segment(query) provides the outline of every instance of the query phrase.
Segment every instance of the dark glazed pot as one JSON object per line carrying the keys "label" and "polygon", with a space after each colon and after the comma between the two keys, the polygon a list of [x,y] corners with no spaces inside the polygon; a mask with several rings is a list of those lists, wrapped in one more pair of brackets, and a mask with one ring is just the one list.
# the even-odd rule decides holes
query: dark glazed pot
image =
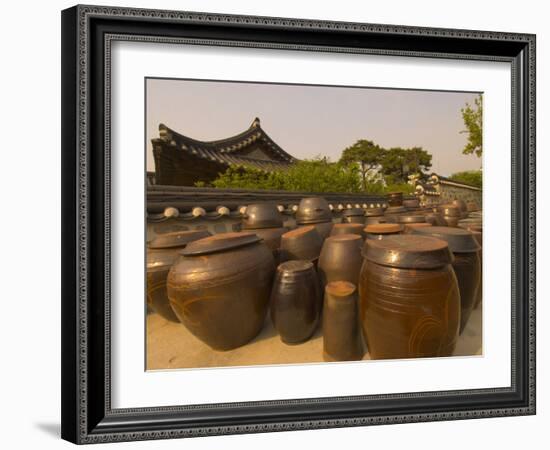
{"label": "dark glazed pot", "polygon": [[303,226],[283,234],[281,238],[280,261],[297,260],[316,261],[319,257],[322,245],[322,239],[314,226]]}
{"label": "dark glazed pot", "polygon": [[396,222],[400,224],[424,223],[425,223],[427,218],[423,215],[419,214],[404,214],[396,216]]}
{"label": "dark glazed pot", "polygon": [[412,210],[412,211],[416,210],[420,208],[420,203],[419,199],[415,198],[416,199],[404,199],[403,202],[403,206],[408,210]]}
{"label": "dark glazed pot", "polygon": [[148,243],[147,256],[147,306],[167,320],[178,322],[177,318],[170,305],[167,294],[166,283],[168,273],[172,265],[177,258],[180,251],[190,242],[210,236],[210,233],[206,230],[198,230],[196,231],[182,231],[162,234],[153,239]]}
{"label": "dark glazed pot", "polygon": [[397,235],[401,233],[404,229],[402,225],[394,223],[386,223],[382,224],[376,224],[368,225],[364,230],[366,234],[366,239],[372,239],[379,240],[392,235]]}
{"label": "dark glazed pot", "polygon": [[394,192],[387,194],[387,201],[390,207],[398,207],[403,205],[403,193],[401,192]]}
{"label": "dark glazed pot", "polygon": [[176,315],[192,334],[215,350],[225,351],[239,347],[247,343],[260,332],[266,315],[275,267],[272,251],[253,233],[240,232],[219,234],[191,243],[181,252],[182,256],[175,262],[169,273],[167,283],[169,300]]}
{"label": "dark glazed pot", "polygon": [[431,210],[433,211],[426,210],[426,211],[422,213],[425,215],[426,221],[427,222],[434,226],[447,226],[447,223],[442,214],[436,211]]}
{"label": "dark glazed pot", "polygon": [[366,226],[374,224],[382,223],[386,223],[387,221],[387,217],[383,216],[375,216],[371,217],[366,217],[365,224]]}
{"label": "dark glazed pot", "polygon": [[364,225],[357,223],[343,223],[341,224],[335,224],[332,229],[330,236],[333,236],[345,234],[356,234],[360,236],[364,239],[366,235],[364,231]]}
{"label": "dark glazed pot", "polygon": [[469,201],[466,203],[467,209],[468,213],[472,212],[479,211],[479,205],[474,201]]}
{"label": "dark glazed pot", "polygon": [[294,260],[285,262],[278,266],[271,294],[271,318],[275,328],[279,334],[282,341],[288,344],[297,344],[308,340],[316,330],[320,314],[322,300],[320,286],[316,271],[312,263],[307,261]]}
{"label": "dark glazed pot", "polygon": [[281,227],[277,228],[272,228],[252,229],[247,231],[255,234],[263,240],[263,241],[273,253],[276,262],[279,260],[279,255],[281,242],[281,238],[283,234],[289,231],[286,227]]}
{"label": "dark glazed pot", "polygon": [[322,240],[326,239],[330,234],[334,225],[336,225],[331,221],[329,222],[325,222],[317,223],[310,225],[315,228],[321,239]]}
{"label": "dark glazed pot", "polygon": [[384,209],[382,208],[371,208],[366,210],[365,215],[367,217],[379,217],[384,215]]}
{"label": "dark glazed pot", "polygon": [[443,217],[448,227],[458,227],[458,221],[462,219],[462,212],[457,206],[449,205],[438,205],[438,211]]}
{"label": "dark glazed pot", "polygon": [[250,229],[273,228],[279,228],[283,227],[283,223],[284,217],[279,211],[276,204],[267,202],[266,203],[252,204],[248,206],[242,220],[242,228],[246,230]]}
{"label": "dark glazed pot", "polygon": [[372,359],[388,359],[450,356],[454,351],[458,335],[460,319],[460,298],[457,281],[451,263],[453,258],[445,241],[429,237],[410,235],[392,236],[382,240],[367,240],[364,249],[364,263],[361,270],[359,290],[360,294],[360,318],[367,347]]}
{"label": "dark glazed pot", "polygon": [[325,361],[346,361],[361,360],[363,356],[362,340],[359,323],[359,305],[356,285],[343,281],[336,281],[328,284],[325,289],[322,324],[323,334],[323,356]]}
{"label": "dark glazed pot", "polygon": [[342,223],[349,223],[364,224],[365,220],[365,214],[363,209],[359,208],[354,208],[350,209],[342,211]]}
{"label": "dark glazed pot", "polygon": [[467,218],[468,216],[468,211],[466,202],[460,199],[456,199],[451,203],[454,205],[461,211],[461,217],[463,218]]}
{"label": "dark glazed pot", "polygon": [[296,220],[298,224],[309,224],[332,221],[332,213],[326,200],[321,197],[308,197],[301,200],[296,213]]}
{"label": "dark glazed pot", "polygon": [[464,330],[475,304],[477,298],[481,274],[481,269],[479,255],[480,247],[472,233],[467,230],[458,228],[440,227],[430,227],[432,228],[417,229],[412,232],[416,235],[431,236],[446,241],[450,249],[454,256],[454,260],[452,264],[457,278],[459,287],[461,308],[460,333]]}
{"label": "dark glazed pot", "polygon": [[318,264],[318,271],[323,288],[327,283],[334,281],[347,281],[357,285],[360,270],[362,262],[361,250],[363,241],[359,235],[353,234],[344,234],[330,237],[325,240],[322,248]]}

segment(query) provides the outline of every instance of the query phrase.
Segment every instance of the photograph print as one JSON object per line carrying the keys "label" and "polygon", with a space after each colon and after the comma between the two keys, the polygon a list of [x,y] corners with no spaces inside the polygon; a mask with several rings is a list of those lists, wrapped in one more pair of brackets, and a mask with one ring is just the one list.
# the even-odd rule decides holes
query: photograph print
{"label": "photograph print", "polygon": [[483,356],[482,236],[483,158],[483,93],[361,87],[156,78],[145,79],[146,235],[145,370],[191,369],[265,365],[352,362],[365,365],[374,360]]}

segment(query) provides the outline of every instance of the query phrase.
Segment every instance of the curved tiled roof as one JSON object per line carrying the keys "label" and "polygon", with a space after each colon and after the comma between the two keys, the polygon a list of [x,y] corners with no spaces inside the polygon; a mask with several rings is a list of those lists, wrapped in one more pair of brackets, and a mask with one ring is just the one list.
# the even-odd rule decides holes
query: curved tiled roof
{"label": "curved tiled roof", "polygon": [[[175,146],[179,149],[201,159],[218,163],[228,166],[233,165],[239,165],[250,166],[268,171],[285,168],[297,160],[274,142],[260,126],[260,121],[257,117],[248,129],[236,135],[223,139],[211,141],[200,141],[181,134],[163,124],[159,124],[159,138],[152,141],[161,141],[168,142]],[[255,157],[247,155],[248,148],[255,143],[261,143],[262,151],[266,153],[268,158]]]}

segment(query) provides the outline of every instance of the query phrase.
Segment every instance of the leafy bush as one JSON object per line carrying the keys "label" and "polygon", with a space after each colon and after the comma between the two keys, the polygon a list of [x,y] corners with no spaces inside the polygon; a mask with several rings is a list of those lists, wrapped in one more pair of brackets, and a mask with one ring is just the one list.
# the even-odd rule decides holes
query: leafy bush
{"label": "leafy bush", "polygon": [[449,179],[471,185],[477,187],[482,188],[482,170],[474,170],[468,171],[458,172],[451,175]]}

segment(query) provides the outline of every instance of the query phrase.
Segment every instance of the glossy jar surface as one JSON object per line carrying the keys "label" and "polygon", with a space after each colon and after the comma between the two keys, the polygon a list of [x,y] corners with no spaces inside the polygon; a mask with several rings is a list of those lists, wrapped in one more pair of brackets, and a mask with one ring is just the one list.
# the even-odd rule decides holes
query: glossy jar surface
{"label": "glossy jar surface", "polygon": [[292,260],[297,260],[316,261],[319,257],[323,241],[316,228],[312,225],[302,226],[283,234],[281,238],[280,258],[281,262]]}
{"label": "glossy jar surface", "polygon": [[354,208],[350,209],[342,211],[342,223],[348,223],[365,224],[365,213],[363,209],[359,208]]}
{"label": "glossy jar surface", "polygon": [[167,320],[177,322],[179,322],[169,303],[166,286],[167,276],[172,265],[179,255],[179,253],[190,242],[210,236],[210,233],[206,230],[197,230],[195,231],[180,231],[167,233],[160,235],[153,239],[148,243],[147,254],[147,280],[146,287],[148,307]]}
{"label": "glossy jar surface", "polygon": [[417,235],[430,236],[444,240],[448,243],[450,249],[454,256],[454,260],[452,265],[456,275],[459,287],[461,308],[461,316],[460,333],[462,333],[468,321],[477,299],[481,276],[481,268],[479,255],[480,247],[474,236],[470,231],[459,228],[437,227],[414,229],[413,234]]}
{"label": "glossy jar surface", "polygon": [[275,266],[272,252],[254,233],[223,233],[191,243],[182,251],[182,255],[173,265],[168,275],[167,286],[170,303],[179,320],[185,325],[192,334],[215,350],[229,350],[244,345],[256,336],[261,330],[267,311]]}
{"label": "glossy jar surface", "polygon": [[268,202],[264,203],[252,204],[247,207],[242,219],[242,228],[246,230],[250,229],[271,228],[279,228],[283,227],[284,216],[279,211],[276,204]]}
{"label": "glossy jar surface", "polygon": [[387,194],[387,201],[389,206],[391,207],[395,207],[402,206],[403,204],[403,193],[401,192],[394,192]]}
{"label": "glossy jar surface", "polygon": [[368,241],[363,253],[365,258],[361,271],[359,288],[360,296],[360,319],[368,351],[372,359],[387,359],[450,356],[453,352],[457,342],[460,320],[460,298],[457,280],[451,265],[452,257],[446,242],[434,238],[406,235],[392,237],[379,241]]}
{"label": "glossy jar surface", "polygon": [[298,224],[309,224],[332,221],[332,213],[326,200],[321,197],[305,197],[300,202],[296,214],[296,220]]}
{"label": "glossy jar surface", "polygon": [[330,235],[331,236],[346,234],[355,234],[359,235],[363,238],[365,238],[364,225],[357,223],[344,223],[340,224],[335,224],[332,229]]}
{"label": "glossy jar surface", "polygon": [[361,252],[363,240],[359,235],[353,234],[344,234],[330,237],[325,240],[322,248],[318,264],[318,269],[322,287],[328,283],[334,281],[347,281],[357,285],[360,270],[362,262],[362,257]]}
{"label": "glossy jar surface", "polygon": [[272,288],[270,305],[271,319],[282,341],[288,344],[297,344],[308,340],[316,330],[320,315],[322,300],[320,286],[316,271],[311,262],[295,260],[282,263],[278,266]]}
{"label": "glossy jar surface", "polygon": [[328,283],[325,289],[322,324],[323,332],[323,356],[326,361],[349,361],[362,359],[363,355],[362,340],[359,322],[359,306],[357,288],[353,283],[342,281]]}
{"label": "glossy jar surface", "polygon": [[401,234],[405,228],[403,226],[395,223],[383,223],[381,224],[375,224],[367,225],[364,230],[366,234],[366,239],[372,239],[379,240],[389,236]]}

